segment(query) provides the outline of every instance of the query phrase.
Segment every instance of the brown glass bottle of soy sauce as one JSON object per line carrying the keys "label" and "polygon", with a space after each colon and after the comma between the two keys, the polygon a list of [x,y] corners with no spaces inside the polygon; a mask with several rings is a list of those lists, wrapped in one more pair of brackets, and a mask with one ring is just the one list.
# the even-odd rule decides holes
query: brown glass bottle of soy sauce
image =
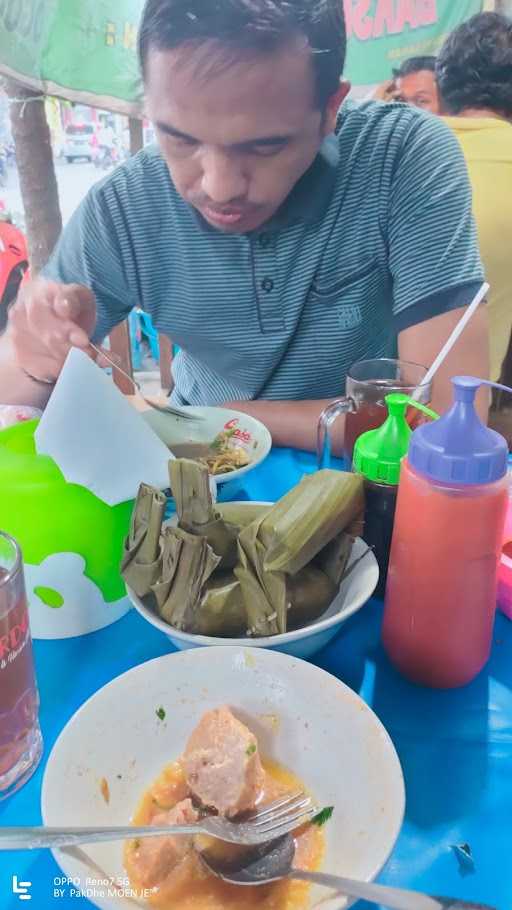
{"label": "brown glass bottle of soy sauce", "polygon": [[401,461],[407,453],[412,432],[406,420],[406,412],[409,406],[413,406],[434,419],[439,415],[402,393],[391,393],[384,398],[388,411],[388,418],[380,428],[363,433],[355,443],[353,459],[353,471],[365,477],[365,523],[363,539],[373,550],[379,566],[379,581],[374,595],[383,599],[385,592],[395,513]]}

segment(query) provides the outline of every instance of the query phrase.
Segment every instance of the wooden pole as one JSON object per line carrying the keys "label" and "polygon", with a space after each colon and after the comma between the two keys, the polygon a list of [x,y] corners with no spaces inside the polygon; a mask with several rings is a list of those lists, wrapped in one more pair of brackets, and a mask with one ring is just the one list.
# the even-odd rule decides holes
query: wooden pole
{"label": "wooden pole", "polygon": [[143,148],[143,122],[139,119],[129,118],[130,149],[130,154],[134,155]]}
{"label": "wooden pole", "polygon": [[[119,358],[119,364],[123,371],[133,377],[133,372],[130,335],[128,318],[124,322],[116,326],[110,333],[110,351]],[[114,368],[113,371],[113,378],[115,383],[122,393],[128,395],[133,395],[136,391],[132,383],[120,372]]]}
{"label": "wooden pole", "polygon": [[25,88],[14,80],[4,79],[4,86],[10,101],[10,116],[12,133],[15,145],[16,159],[25,218],[31,272],[35,274],[47,263],[62,229],[62,222],[49,128],[43,99],[40,94]]}

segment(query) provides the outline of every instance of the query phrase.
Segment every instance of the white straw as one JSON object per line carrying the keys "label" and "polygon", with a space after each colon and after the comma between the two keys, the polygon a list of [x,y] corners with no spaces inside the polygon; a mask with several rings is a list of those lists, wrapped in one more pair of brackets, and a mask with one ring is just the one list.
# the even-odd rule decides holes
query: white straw
{"label": "white straw", "polygon": [[423,387],[430,383],[437,371],[444,361],[488,292],[490,288],[489,283],[484,283],[471,303],[466,310],[428,371],[425,376],[420,385],[416,388],[411,397],[417,400],[420,398]]}

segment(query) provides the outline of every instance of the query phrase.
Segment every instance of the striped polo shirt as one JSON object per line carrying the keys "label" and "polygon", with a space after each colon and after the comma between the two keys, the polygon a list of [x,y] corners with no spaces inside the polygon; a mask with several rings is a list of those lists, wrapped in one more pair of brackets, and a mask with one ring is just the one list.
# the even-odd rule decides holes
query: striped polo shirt
{"label": "striped polo shirt", "polygon": [[104,336],[137,305],[149,313],[158,332],[167,334],[181,349],[174,361],[174,401],[184,404],[217,404],[230,399],[319,399],[341,395],[349,365],[360,359],[396,355],[398,332],[469,302],[483,278],[471,210],[471,194],[464,161],[457,140],[441,120],[404,105],[346,103],[341,110],[336,134],[327,138],[316,159],[275,216],[258,231],[243,235],[223,234],[207,224],[178,194],[157,148],[145,149],[92,188],[64,231],[44,274],[56,281],[83,283],[95,292],[98,310],[95,341]]}

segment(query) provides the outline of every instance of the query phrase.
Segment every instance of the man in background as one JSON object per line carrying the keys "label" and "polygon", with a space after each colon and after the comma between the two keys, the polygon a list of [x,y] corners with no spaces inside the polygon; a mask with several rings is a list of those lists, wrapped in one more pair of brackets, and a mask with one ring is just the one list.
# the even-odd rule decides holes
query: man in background
{"label": "man in background", "polygon": [[436,58],[432,56],[411,57],[403,63],[399,69],[394,71],[395,93],[395,100],[404,102],[438,115],[441,111],[439,93],[436,78]]}
{"label": "man in background", "polygon": [[444,119],[457,136],[465,156],[473,189],[473,203],[481,251],[487,277],[491,287],[489,306],[491,357],[491,379],[498,380],[511,336],[512,322],[512,21],[503,15],[492,13],[483,13],[472,18],[455,30],[447,40],[439,55],[437,67],[437,78],[443,106],[448,115]]}
{"label": "man in background", "polygon": [[379,88],[374,96],[376,100],[391,101],[400,101],[430,112],[434,114],[441,114],[439,94],[436,79],[436,58],[432,56],[420,56],[407,59],[399,69],[393,71],[393,79]]}

